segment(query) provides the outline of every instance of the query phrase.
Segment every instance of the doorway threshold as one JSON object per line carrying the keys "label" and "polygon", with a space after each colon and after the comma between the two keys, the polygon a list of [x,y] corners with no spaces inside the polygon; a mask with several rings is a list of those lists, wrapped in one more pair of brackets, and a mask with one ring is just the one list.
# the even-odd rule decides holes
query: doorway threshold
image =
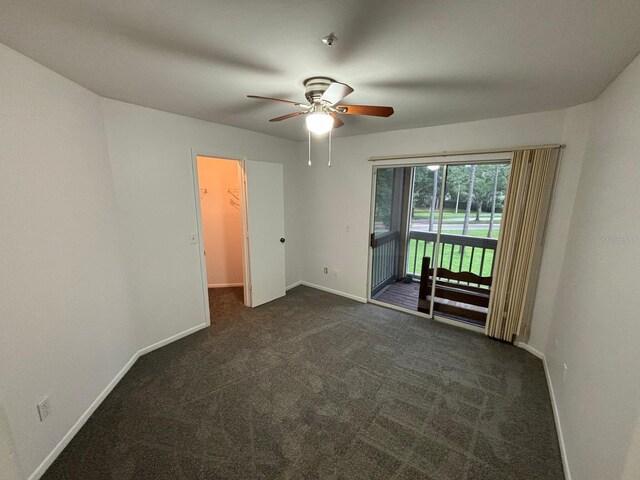
{"label": "doorway threshold", "polygon": [[422,312],[380,301],[373,298],[368,299],[368,303],[385,308],[413,315],[414,316],[435,321],[478,333],[483,334],[485,333],[485,328],[459,320],[456,320],[438,315],[432,316]]}

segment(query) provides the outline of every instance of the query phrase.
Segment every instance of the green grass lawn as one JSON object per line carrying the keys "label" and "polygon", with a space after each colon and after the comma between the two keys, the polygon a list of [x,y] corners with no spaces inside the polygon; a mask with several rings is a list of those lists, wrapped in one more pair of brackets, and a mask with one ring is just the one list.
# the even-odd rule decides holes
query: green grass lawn
{"label": "green grass lawn", "polygon": [[[472,229],[467,232],[466,236],[481,237],[487,237],[488,229],[483,229],[475,230],[477,229]],[[443,233],[448,234],[453,234],[462,235],[462,228],[458,229],[448,230],[444,230]],[[499,234],[499,226],[494,226],[492,233],[491,238],[498,238]]]}
{"label": "green grass lawn", "polygon": [[[468,271],[483,276],[490,276],[494,254],[494,250],[486,250],[481,273],[480,269],[482,260],[482,249],[477,247],[472,255],[473,248],[469,247],[464,247],[464,254],[461,260],[461,248],[458,246],[444,245],[443,258],[442,266],[447,269],[451,263],[451,270],[456,271]],[[407,273],[411,274],[420,275],[421,271],[421,260],[425,255],[433,258],[434,242],[426,242],[423,240],[411,239],[409,244]],[[486,230],[470,230],[466,236],[482,237],[486,236]],[[494,230],[492,233],[492,238],[497,238],[500,230]],[[445,233],[461,234],[461,228],[460,230],[448,231]],[[418,256],[414,269],[414,261],[416,258],[416,249]]]}
{"label": "green grass lawn", "polygon": [[[445,210],[443,213],[443,220],[460,220],[460,224],[464,222],[465,210],[460,210],[456,213],[452,210]],[[412,219],[429,219],[430,210],[427,208],[414,208],[412,214]],[[480,217],[480,222],[485,223],[489,221],[490,217],[490,212],[483,212]],[[496,213],[494,217],[494,222],[499,223],[501,219],[501,213]],[[471,223],[475,222],[476,214],[473,211],[470,218]],[[434,212],[434,218],[437,220],[439,211]]]}

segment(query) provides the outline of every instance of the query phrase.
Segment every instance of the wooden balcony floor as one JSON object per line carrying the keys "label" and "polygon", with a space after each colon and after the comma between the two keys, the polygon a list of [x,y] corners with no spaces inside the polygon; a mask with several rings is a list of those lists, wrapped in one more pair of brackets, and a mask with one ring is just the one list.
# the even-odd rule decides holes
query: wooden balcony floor
{"label": "wooden balcony floor", "polygon": [[378,301],[413,310],[417,310],[419,293],[419,283],[417,282],[406,283],[400,282],[395,282],[386,287],[375,296],[373,298]]}
{"label": "wooden balcony floor", "polygon": [[[397,282],[390,284],[373,297],[373,299],[389,304],[417,311],[419,295],[419,282],[414,282],[411,283]],[[484,327],[484,322],[482,322],[442,312],[437,312],[438,315],[478,326]],[[469,305],[464,305],[471,310],[486,311],[486,309],[481,309],[477,307]],[[456,303],[450,302],[444,299],[444,303]],[[462,304],[455,304],[461,307]]]}

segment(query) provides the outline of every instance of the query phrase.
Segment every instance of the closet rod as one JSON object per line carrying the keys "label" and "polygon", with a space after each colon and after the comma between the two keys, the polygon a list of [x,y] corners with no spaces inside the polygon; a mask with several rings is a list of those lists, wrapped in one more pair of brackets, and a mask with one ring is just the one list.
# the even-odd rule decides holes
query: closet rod
{"label": "closet rod", "polygon": [[565,145],[561,144],[548,144],[546,145],[522,146],[506,148],[483,149],[473,150],[448,151],[427,153],[384,156],[373,156],[368,159],[371,162],[387,160],[396,160],[421,158],[444,157],[470,155],[506,153],[522,150],[565,148]]}

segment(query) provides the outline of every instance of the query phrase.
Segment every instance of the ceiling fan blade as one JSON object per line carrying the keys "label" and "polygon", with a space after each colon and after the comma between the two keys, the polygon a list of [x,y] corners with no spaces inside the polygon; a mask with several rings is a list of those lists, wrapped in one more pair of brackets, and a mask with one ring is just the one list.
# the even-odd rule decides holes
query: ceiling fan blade
{"label": "ceiling fan blade", "polygon": [[329,112],[329,115],[333,118],[334,122],[333,128],[338,128],[344,125],[344,123],[340,117],[335,113],[331,112]]}
{"label": "ceiling fan blade", "polygon": [[265,100],[274,101],[292,104],[297,106],[306,107],[307,105],[297,102],[289,100],[261,96],[253,95],[247,95],[248,98]]}
{"label": "ceiling fan blade", "polygon": [[309,112],[306,110],[302,110],[304,111],[299,111],[295,112],[285,115],[273,118],[268,121],[272,122],[276,122],[288,119],[288,118],[292,118],[301,115],[306,114]]}
{"label": "ceiling fan blade", "polygon": [[350,115],[363,115],[384,117],[388,117],[394,114],[394,110],[392,107],[384,106],[353,105],[352,105],[340,105],[336,106],[338,113]]}
{"label": "ceiling fan blade", "polygon": [[322,95],[321,100],[327,102],[331,105],[333,105],[340,101],[354,91],[351,87],[343,83],[333,82],[329,86]]}

